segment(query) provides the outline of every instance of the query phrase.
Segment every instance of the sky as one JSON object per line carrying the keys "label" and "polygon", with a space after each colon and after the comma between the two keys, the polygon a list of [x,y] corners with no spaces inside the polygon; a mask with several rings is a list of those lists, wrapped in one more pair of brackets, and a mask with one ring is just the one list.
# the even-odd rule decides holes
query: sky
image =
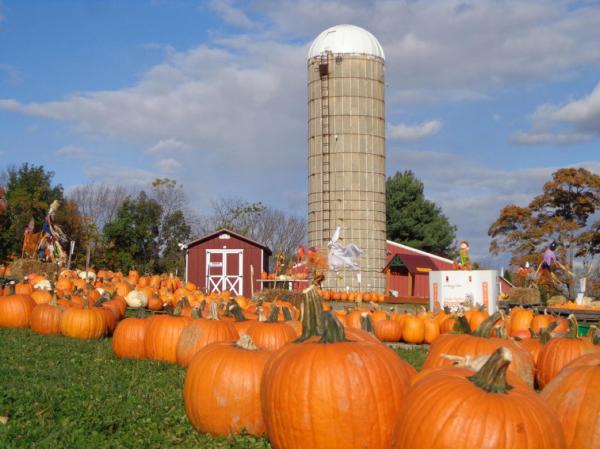
{"label": "sky", "polygon": [[506,259],[490,257],[487,230],[506,204],[526,205],[560,167],[583,167],[600,174],[600,1],[536,0],[408,0],[402,1],[326,0],[209,0],[54,1],[0,0],[0,168],[27,162],[40,164],[55,172],[55,180],[68,190],[87,183],[107,183],[146,187],[156,176],[178,179],[199,214],[209,210],[212,199],[234,196],[304,216],[307,202],[307,91],[306,54],[313,39],[327,27],[348,23],[365,28],[377,37],[386,53],[386,173],[410,170],[424,183],[426,196],[437,204],[457,228],[457,240],[469,240],[472,259],[492,266]]}

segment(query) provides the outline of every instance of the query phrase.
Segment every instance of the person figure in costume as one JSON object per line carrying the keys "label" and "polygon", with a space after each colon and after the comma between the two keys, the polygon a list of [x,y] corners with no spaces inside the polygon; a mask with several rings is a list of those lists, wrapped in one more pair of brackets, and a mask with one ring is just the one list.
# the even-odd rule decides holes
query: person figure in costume
{"label": "person figure in costume", "polygon": [[557,266],[567,273],[571,273],[559,262],[555,251],[558,245],[553,241],[546,249],[543,254],[543,259],[537,270],[536,275],[539,273],[539,279],[541,283],[554,284],[559,284],[560,282],[554,271],[554,267]]}
{"label": "person figure in costume", "polygon": [[460,269],[465,270],[471,270],[471,264],[469,252],[470,248],[467,241],[464,240],[460,242],[459,248],[459,263]]}

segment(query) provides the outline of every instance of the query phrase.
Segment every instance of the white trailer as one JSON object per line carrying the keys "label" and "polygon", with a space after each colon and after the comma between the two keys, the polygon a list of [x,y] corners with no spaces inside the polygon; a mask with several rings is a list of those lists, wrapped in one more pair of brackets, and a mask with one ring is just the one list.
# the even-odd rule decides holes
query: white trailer
{"label": "white trailer", "polygon": [[497,302],[500,290],[499,285],[499,278],[497,270],[473,270],[469,271],[455,270],[450,271],[431,271],[429,274],[429,286],[430,310],[437,311],[445,307],[449,307],[453,311],[470,304],[476,306],[484,306],[490,314],[494,313],[497,309]]}

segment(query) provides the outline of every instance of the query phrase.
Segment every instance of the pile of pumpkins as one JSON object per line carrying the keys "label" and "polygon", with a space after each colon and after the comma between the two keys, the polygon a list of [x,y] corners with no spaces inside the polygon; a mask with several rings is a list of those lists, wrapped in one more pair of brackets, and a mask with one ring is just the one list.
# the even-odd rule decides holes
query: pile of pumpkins
{"label": "pile of pumpkins", "polygon": [[[586,338],[578,337],[575,317],[565,319],[514,307],[508,315],[475,309],[454,314],[421,310],[414,314],[363,308],[343,311],[331,311],[314,286],[304,294],[303,313],[287,301],[258,303],[225,294],[207,295],[171,276],[126,276],[98,272],[92,282],[88,273],[82,278],[76,273],[61,274],[53,292],[38,293],[31,287],[45,280],[34,277],[10,287],[0,298],[0,327],[31,326],[34,331],[34,316],[54,312],[53,331],[80,338],[95,338],[112,333],[113,351],[118,358],[149,359],[177,363],[187,368],[182,397],[189,420],[198,431],[222,436],[243,431],[256,435],[267,435],[274,449],[347,448],[399,449],[485,447],[500,449],[528,448],[551,449],[600,448],[600,334],[593,327]],[[381,341],[390,322],[396,323],[394,338],[412,341],[422,338],[416,335],[430,325],[439,334],[427,337],[431,345],[422,370],[418,372]],[[142,311],[151,306],[147,296],[158,298],[166,312],[122,319],[126,305],[135,305]]]}
{"label": "pile of pumpkins", "polygon": [[327,301],[339,301],[368,302],[372,302],[376,303],[381,302],[385,302],[385,294],[381,293],[373,292],[348,292],[344,291],[326,290],[322,289],[318,291],[322,298]]}

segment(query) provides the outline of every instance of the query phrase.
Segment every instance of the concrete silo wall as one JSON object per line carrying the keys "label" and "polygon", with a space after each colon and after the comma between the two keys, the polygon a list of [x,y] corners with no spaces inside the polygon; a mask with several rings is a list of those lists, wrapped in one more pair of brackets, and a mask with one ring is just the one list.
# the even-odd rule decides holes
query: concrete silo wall
{"label": "concrete silo wall", "polygon": [[[385,264],[386,256],[385,173],[385,143],[384,64],[380,57],[350,54],[334,55],[330,53],[308,60],[308,67],[308,154],[308,241],[310,246],[324,247],[330,239],[337,226],[341,226],[341,237],[344,243],[354,243],[365,252],[358,260],[361,267],[362,279],[360,288],[382,292],[384,288],[384,276],[381,272]],[[330,273],[324,287],[341,289],[349,285],[352,290],[358,290],[359,286],[356,275],[350,271],[336,276]],[[322,66],[327,63],[326,75]]]}

